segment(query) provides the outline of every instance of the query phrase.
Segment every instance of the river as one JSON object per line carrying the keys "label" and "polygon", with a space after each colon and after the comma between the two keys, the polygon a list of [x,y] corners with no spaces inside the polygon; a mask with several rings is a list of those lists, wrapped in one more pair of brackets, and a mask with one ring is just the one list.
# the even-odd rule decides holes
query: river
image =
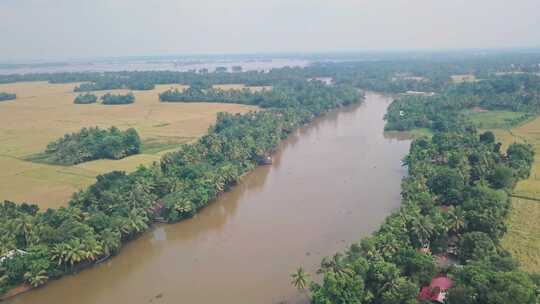
{"label": "river", "polygon": [[174,225],[160,225],[125,246],[119,255],[98,266],[50,283],[43,287],[21,295],[7,302],[11,304],[50,304],[73,303],[81,304],[206,303],[302,303],[306,301],[305,295],[298,293],[290,284],[290,274],[301,264],[313,277],[322,257],[333,254],[374,231],[389,213],[400,205],[400,180],[407,173],[400,163],[408,150],[410,141],[387,136],[383,132],[383,117],[391,98],[369,92],[364,103],[333,111],[296,132],[281,145],[271,166],[259,167],[243,178],[242,182],[193,218]]}

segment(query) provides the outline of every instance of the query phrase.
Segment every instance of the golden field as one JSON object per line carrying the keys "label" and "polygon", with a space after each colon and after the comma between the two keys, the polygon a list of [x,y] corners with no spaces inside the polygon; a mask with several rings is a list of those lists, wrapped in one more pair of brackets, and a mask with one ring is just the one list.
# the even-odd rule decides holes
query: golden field
{"label": "golden field", "polygon": [[[174,86],[182,90],[185,86],[178,85],[161,85],[150,91],[134,91],[135,103],[128,105],[103,105],[99,104],[79,105],[72,103],[77,94],[72,89],[78,84],[51,84],[44,82],[29,82],[27,83],[0,84],[0,91],[18,94],[16,101],[0,102],[0,173],[0,200],[37,203],[41,208],[58,207],[66,204],[72,193],[93,183],[97,175],[114,170],[130,171],[142,164],[149,164],[160,159],[161,155],[174,149],[178,144],[190,141],[205,134],[209,126],[214,123],[218,112],[246,113],[256,107],[231,104],[209,103],[160,103],[157,94]],[[138,131],[143,141],[143,150],[141,154],[118,160],[99,160],[71,166],[59,166],[29,162],[24,159],[43,151],[48,143],[70,132],[76,132],[82,128],[91,126],[108,127],[113,125],[123,129],[133,127]],[[127,93],[126,89],[94,92],[98,97],[108,92],[117,93]],[[224,85],[223,89],[238,88],[242,85]]]}
{"label": "golden field", "polygon": [[512,209],[508,221],[508,231],[502,240],[502,247],[511,252],[513,256],[519,260],[521,265],[522,269],[528,272],[540,272],[540,223],[537,221],[540,216],[540,202],[529,200],[514,198],[512,204]]}
{"label": "golden field", "polygon": [[514,191],[515,194],[540,199],[540,117],[538,117],[529,122],[514,128],[506,130],[499,129],[493,130],[497,138],[503,145],[502,149],[506,149],[508,145],[514,142],[528,143],[532,145],[536,151],[535,160],[529,179],[519,182]]}
{"label": "golden field", "polygon": [[[530,272],[540,272],[540,221],[537,220],[540,216],[540,201],[517,198],[513,198],[512,203],[512,209],[508,221],[508,231],[502,241],[502,246],[513,254],[520,262],[523,270]],[[505,149],[513,142],[526,142],[532,144],[536,152],[535,161],[529,179],[519,182],[514,190],[514,194],[533,198],[540,199],[540,117],[529,122],[509,130],[493,130],[497,137],[497,139],[503,143],[503,149]]]}
{"label": "golden field", "polygon": [[450,76],[452,81],[452,82],[457,83],[469,82],[473,82],[477,81],[477,78],[472,74],[463,74],[461,75],[454,75]]}

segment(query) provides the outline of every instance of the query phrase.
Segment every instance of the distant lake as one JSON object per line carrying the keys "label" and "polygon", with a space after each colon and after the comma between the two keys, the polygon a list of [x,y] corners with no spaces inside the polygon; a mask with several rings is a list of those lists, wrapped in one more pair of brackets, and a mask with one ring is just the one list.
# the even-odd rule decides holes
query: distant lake
{"label": "distant lake", "polygon": [[242,60],[238,59],[196,59],[192,60],[180,59],[137,59],[131,60],[123,59],[113,60],[83,61],[48,63],[8,64],[0,64],[0,75],[15,74],[46,73],[79,72],[103,72],[126,71],[176,71],[183,72],[193,70],[208,69],[209,72],[213,72],[218,67],[225,67],[230,72],[234,66],[241,66],[243,71],[267,71],[274,68],[291,67],[305,67],[310,63],[308,60],[281,58],[267,59],[246,59]]}

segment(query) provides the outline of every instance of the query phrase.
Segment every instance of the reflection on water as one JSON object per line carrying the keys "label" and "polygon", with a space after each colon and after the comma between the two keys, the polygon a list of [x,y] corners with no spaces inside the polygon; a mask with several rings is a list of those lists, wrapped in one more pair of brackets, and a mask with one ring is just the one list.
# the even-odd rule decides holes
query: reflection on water
{"label": "reflection on water", "polygon": [[106,303],[276,303],[282,301],[289,303],[302,303],[307,300],[290,286],[289,275],[301,264],[313,275],[322,257],[344,249],[349,244],[372,232],[399,203],[400,181],[405,172],[400,161],[408,150],[409,141],[394,137],[388,138],[383,132],[384,122],[382,118],[390,101],[387,97],[370,93],[365,103],[335,111],[299,130],[283,143],[274,156],[274,162],[271,166],[259,167],[249,174],[235,187],[193,218],[174,225],[158,225],[150,232],[127,244],[120,255],[99,266],[51,283],[44,287],[13,299],[8,303],[29,304],[78,303],[83,304]]}

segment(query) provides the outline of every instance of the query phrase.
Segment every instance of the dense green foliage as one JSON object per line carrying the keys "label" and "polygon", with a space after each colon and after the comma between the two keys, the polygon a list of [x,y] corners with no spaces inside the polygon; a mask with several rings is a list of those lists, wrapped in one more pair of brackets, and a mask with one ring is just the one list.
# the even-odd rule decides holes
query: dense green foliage
{"label": "dense green foliage", "polygon": [[241,73],[237,68],[233,68],[231,74],[222,68],[213,73],[208,73],[208,69],[184,72],[162,71],[113,72],[37,74],[13,75],[0,75],[0,83],[8,83],[20,81],[49,81],[53,83],[84,82],[74,90],[80,92],[97,90],[126,89],[136,90],[153,88],[158,84],[180,84],[193,85],[202,84],[209,86],[216,84],[242,83],[248,85],[276,85],[280,83],[318,77],[332,77],[336,84],[344,84],[376,91],[396,93],[410,91],[441,91],[451,84],[451,75],[470,74],[483,79],[503,73],[539,73],[540,54],[535,50],[527,52],[494,52],[486,51],[482,54],[465,52],[429,53],[422,52],[414,53],[407,52],[348,54],[336,55],[333,61],[328,61],[328,58],[316,56],[308,58],[316,62],[323,58],[324,62],[315,63],[305,68],[289,68],[273,69],[267,72],[246,71]]}
{"label": "dense green foliage", "polygon": [[75,104],[89,104],[96,103],[98,98],[97,97],[96,95],[88,93],[84,93],[86,94],[81,94],[76,97],[74,101]]}
{"label": "dense green foliage", "polygon": [[4,92],[0,92],[0,101],[5,101],[12,100],[16,99],[16,94],[8,93]]}
{"label": "dense green foliage", "polygon": [[134,94],[130,93],[124,95],[120,94],[116,94],[106,93],[101,97],[102,103],[102,104],[107,105],[118,105],[129,104],[134,103],[135,99]]}
{"label": "dense green foliage", "polygon": [[63,135],[65,136],[50,143],[45,150],[43,160],[56,164],[71,165],[98,159],[120,159],[127,156],[139,153],[141,144],[139,136],[136,130],[132,128],[122,131],[115,127],[108,129],[101,129],[97,127],[93,128],[82,128],[79,132]]}
{"label": "dense green foliage", "polygon": [[[141,167],[133,173],[113,172],[98,177],[97,182],[87,189],[74,195],[67,208],[49,209],[44,212],[38,212],[38,206],[6,202],[0,206],[0,256],[17,249],[26,251],[5,259],[0,268],[0,292],[25,281],[37,287],[49,280],[85,267],[118,252],[122,243],[145,231],[154,220],[163,219],[173,222],[189,217],[215,199],[219,193],[228,189],[244,174],[256,166],[262,157],[268,155],[277,147],[278,143],[294,130],[325,111],[359,101],[361,96],[356,90],[349,88],[334,88],[314,82],[303,82],[292,85],[283,91],[289,93],[278,100],[266,100],[267,110],[238,115],[219,113],[216,124],[210,128],[208,133],[193,144],[185,144],[176,152],[165,155],[160,162],[148,167]],[[53,147],[67,146],[70,141],[79,142],[80,135],[70,135],[56,143]],[[89,147],[95,148],[100,144],[92,143]]]}
{"label": "dense green foliage", "polygon": [[330,99],[337,95],[348,96],[356,96],[355,88],[340,85],[336,86],[327,86],[321,82],[309,81],[297,81],[286,85],[277,85],[270,90],[265,90],[258,92],[253,92],[248,89],[236,90],[224,90],[209,88],[205,89],[198,87],[191,87],[183,91],[175,89],[166,91],[160,94],[160,100],[168,102],[208,102],[237,103],[251,105],[256,105],[263,108],[280,107],[298,107],[307,106],[312,107],[317,114],[329,109],[324,100]]}
{"label": "dense green foliage", "polygon": [[236,90],[225,90],[210,88],[203,88],[195,86],[191,86],[183,91],[176,89],[171,89],[159,94],[160,100],[164,102],[210,102],[235,103],[253,104],[255,94],[251,93],[250,89]]}
{"label": "dense green foliage", "polygon": [[[532,147],[520,144],[511,145],[504,154],[492,133],[477,134],[461,111],[475,107],[530,112],[538,112],[538,77],[527,74],[500,76],[496,73],[538,73],[540,55],[533,53],[503,54],[479,56],[409,54],[368,56],[357,62],[347,62],[348,57],[334,62],[317,63],[305,68],[274,69],[268,72],[224,72],[210,73],[206,70],[185,72],[136,72],[74,73],[0,76],[0,83],[34,80],[47,80],[51,82],[84,82],[75,91],[114,89],[148,89],[157,84],[188,84],[190,89],[183,91],[170,90],[160,95],[162,102],[208,101],[241,103],[260,106],[268,110],[239,115],[220,114],[215,125],[196,143],[182,146],[177,152],[165,155],[159,164],[140,168],[133,173],[113,172],[100,176],[94,185],[74,195],[68,207],[39,213],[35,205],[4,203],[0,208],[0,256],[14,249],[24,250],[27,254],[17,254],[0,264],[0,292],[23,282],[38,285],[118,252],[122,243],[145,231],[154,220],[163,219],[172,222],[192,216],[251,169],[293,130],[328,110],[357,101],[359,95],[351,86],[393,93],[412,91],[438,92],[434,97],[413,96],[400,98],[390,106],[387,118],[389,129],[405,130],[417,127],[426,127],[435,131],[433,137],[414,140],[404,162],[410,173],[402,182],[402,207],[390,216],[375,234],[350,247],[346,253],[323,259],[321,266],[322,282],[309,285],[313,303],[372,303],[376,304],[417,303],[418,290],[440,271],[447,274],[456,281],[448,296],[448,303],[536,303],[539,278],[519,271],[516,263],[498,244],[506,229],[505,218],[510,207],[509,193],[517,181],[528,176],[534,157]],[[224,91],[212,89],[212,84],[241,83],[248,85],[271,85],[274,89],[256,93],[245,90]],[[458,266],[442,268],[435,263],[434,255],[448,252],[454,247]],[[482,82],[453,84],[449,77],[457,74],[474,74]],[[308,285],[308,276],[301,267],[292,277],[296,287],[303,288]],[[329,86],[305,80],[313,77],[332,77],[336,86]]]}
{"label": "dense green foliage", "polygon": [[[535,75],[519,74],[513,75],[499,76],[471,83],[463,83],[450,86],[439,94],[435,96],[407,96],[397,99],[389,108],[386,118],[388,122],[387,129],[392,130],[409,130],[415,128],[428,128],[440,130],[447,128],[448,122],[463,119],[462,111],[476,107],[491,110],[503,110],[536,113],[540,113],[540,77]],[[522,121],[528,118],[528,114],[523,117],[519,117],[516,122]]]}
{"label": "dense green foliage", "polygon": [[75,93],[76,92],[98,91],[103,90],[122,89],[139,90],[151,90],[155,88],[155,84],[151,82],[137,79],[130,80],[126,81],[119,77],[100,77],[93,82],[81,84],[74,89]]}
{"label": "dense green foliage", "polygon": [[[322,284],[311,284],[312,303],[417,303],[418,291],[438,273],[443,272],[454,278],[456,286],[450,291],[449,304],[465,303],[510,303],[512,299],[520,299],[519,303],[537,303],[536,285],[533,278],[517,269],[517,263],[499,245],[500,238],[506,230],[505,219],[510,207],[509,191],[513,188],[515,181],[529,171],[532,161],[533,151],[530,146],[515,143],[504,155],[499,152],[497,144],[486,135],[478,136],[473,127],[455,127],[454,131],[437,133],[431,138],[422,138],[414,141],[405,162],[409,169],[409,176],[402,181],[402,205],[399,211],[391,215],[374,235],[351,246],[347,252],[321,262],[321,272],[324,277]],[[440,268],[436,265],[434,255],[447,252],[454,242],[458,246],[457,255],[461,267]],[[501,184],[500,174],[507,175],[508,181]],[[430,253],[421,252],[420,248],[429,249]]]}
{"label": "dense green foliage", "polygon": [[[540,107],[540,78],[532,75],[495,76],[479,82],[449,85],[436,96],[404,96],[394,101],[388,109],[386,129],[407,130],[423,127],[434,131],[433,138],[421,138],[414,141],[403,163],[408,166],[409,174],[402,183],[402,206],[399,211],[390,216],[379,230],[371,237],[351,246],[347,252],[322,261],[320,272],[324,274],[323,283],[310,286],[314,303],[418,303],[417,297],[420,287],[427,285],[432,277],[441,273],[453,277],[455,285],[450,291],[446,303],[454,304],[463,303],[485,304],[496,303],[538,303],[538,277],[519,271],[517,262],[500,245],[499,241],[506,231],[505,220],[511,204],[509,196],[517,181],[528,177],[534,160],[534,150],[530,145],[512,144],[503,155],[493,133],[487,132],[477,135],[475,127],[461,111],[475,107],[539,113]],[[455,256],[457,266],[437,265],[435,256]]]}

